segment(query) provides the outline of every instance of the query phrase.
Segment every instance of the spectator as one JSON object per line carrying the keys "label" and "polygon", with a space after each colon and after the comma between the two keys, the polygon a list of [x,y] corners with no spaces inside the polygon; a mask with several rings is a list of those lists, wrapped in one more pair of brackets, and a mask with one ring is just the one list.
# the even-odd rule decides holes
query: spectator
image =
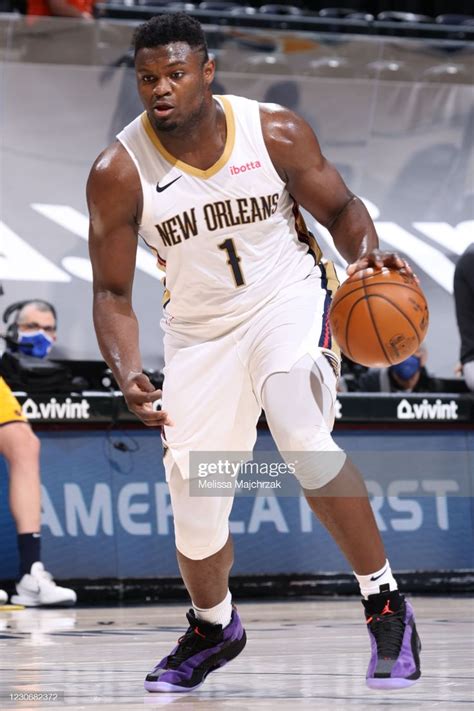
{"label": "spectator", "polygon": [[13,341],[10,346],[11,350],[18,351],[31,356],[42,358],[48,355],[57,337],[56,312],[50,303],[40,300],[34,300],[25,302],[19,302],[6,310],[5,315],[16,311],[17,315],[14,323],[10,325],[8,331]]}
{"label": "spectator", "polygon": [[[73,605],[77,598],[73,590],[56,585],[50,573],[45,570],[41,558],[40,443],[23,414],[20,406],[4,379],[0,377],[0,454],[6,459],[9,475],[9,502],[12,515],[15,521],[20,562],[19,581],[16,585],[17,594],[12,596],[11,603],[32,607],[54,605]],[[18,304],[16,321],[9,327],[9,340],[15,349],[36,357],[45,357],[56,338],[56,315],[53,307],[42,300]],[[8,600],[6,592],[0,589],[0,605]]]}
{"label": "spectator", "polygon": [[457,320],[461,341],[461,347],[460,360],[465,381],[469,390],[474,391],[474,242],[464,252],[459,259],[454,273],[454,294]]}
{"label": "spectator", "polygon": [[427,358],[426,348],[421,347],[416,353],[400,363],[383,369],[371,368],[365,373],[361,374],[357,382],[357,390],[364,392],[422,392],[426,393],[433,392],[439,392],[443,390],[442,382],[428,373],[425,366]]}
{"label": "spectator", "polygon": [[82,18],[93,19],[93,9],[95,0],[26,0],[26,14],[29,15],[72,17]]}
{"label": "spectator", "polygon": [[337,382],[337,392],[353,392],[358,390],[358,383],[360,376],[368,371],[368,367],[364,366],[353,361],[342,353],[341,354],[341,374]]}

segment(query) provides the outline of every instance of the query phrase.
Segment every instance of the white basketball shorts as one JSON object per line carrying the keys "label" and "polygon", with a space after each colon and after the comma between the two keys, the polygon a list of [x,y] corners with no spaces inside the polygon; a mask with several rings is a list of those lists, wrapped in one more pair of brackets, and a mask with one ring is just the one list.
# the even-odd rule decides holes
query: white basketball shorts
{"label": "white basketball shorts", "polygon": [[164,458],[167,481],[175,464],[184,480],[189,477],[189,453],[202,451],[235,452],[251,452],[256,440],[256,426],[262,407],[261,393],[264,382],[274,372],[288,372],[303,355],[310,354],[316,361],[324,351],[338,366],[340,353],[331,339],[328,321],[332,287],[334,291],[338,282],[327,284],[329,269],[316,266],[306,279],[284,288],[253,317],[230,332],[213,340],[201,341],[190,336],[170,332],[169,327],[164,339],[165,362],[162,406],[176,425],[165,428],[164,440],[167,450]]}
{"label": "white basketball shorts", "polygon": [[[165,448],[164,464],[173,508],[176,546],[183,555],[194,560],[206,558],[218,552],[226,543],[229,533],[228,521],[233,502],[232,496],[191,496],[188,478],[197,474],[190,471],[189,456],[191,452],[223,452],[229,459],[235,451],[239,461],[244,453],[251,453],[255,444],[257,431],[256,427],[262,407],[262,390],[266,379],[274,373],[289,372],[300,359],[309,354],[314,360],[328,394],[320,413],[330,433],[334,419],[334,405],[336,394],[336,376],[325,355],[339,367],[339,352],[331,340],[328,320],[332,289],[336,289],[337,283],[327,284],[327,271],[317,266],[305,280],[284,288],[254,316],[224,336],[204,342],[167,330],[165,337],[165,364],[162,408],[168,412],[175,425],[166,428],[163,437]],[[292,416],[299,403],[291,401],[291,394],[288,398],[288,417]]]}

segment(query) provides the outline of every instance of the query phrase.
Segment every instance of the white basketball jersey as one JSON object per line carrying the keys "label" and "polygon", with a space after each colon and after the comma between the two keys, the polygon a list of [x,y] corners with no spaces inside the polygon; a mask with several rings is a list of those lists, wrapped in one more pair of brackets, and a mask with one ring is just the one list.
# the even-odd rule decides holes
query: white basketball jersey
{"label": "white basketball jersey", "polygon": [[198,169],[175,158],[163,146],[144,113],[125,127],[118,137],[134,161],[140,177],[143,194],[143,210],[139,231],[140,235],[157,256],[159,265],[166,270],[165,312],[164,327],[178,332],[199,334],[205,337],[215,337],[231,329],[253,314],[283,288],[307,277],[322,256],[313,237],[306,230],[296,205],[274,167],[264,143],[258,102],[229,95],[215,98],[224,109],[227,127],[226,145],[220,159],[207,170]]}

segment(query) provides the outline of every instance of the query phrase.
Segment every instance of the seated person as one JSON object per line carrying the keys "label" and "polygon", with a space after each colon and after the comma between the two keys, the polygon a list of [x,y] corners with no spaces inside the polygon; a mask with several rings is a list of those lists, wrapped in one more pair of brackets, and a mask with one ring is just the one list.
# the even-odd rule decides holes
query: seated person
{"label": "seated person", "polygon": [[444,389],[442,381],[430,375],[425,366],[427,359],[427,350],[423,346],[418,349],[416,353],[400,363],[386,368],[371,368],[359,377],[357,383],[357,392],[409,392],[419,393],[440,392]]}
{"label": "seated person", "polygon": [[[76,601],[76,594],[73,590],[56,585],[50,573],[45,570],[41,558],[41,535],[40,442],[23,415],[19,404],[5,381],[0,376],[0,453],[6,460],[9,476],[9,499],[10,509],[16,525],[19,556],[20,560],[19,581],[16,585],[17,594],[12,596],[11,603],[32,607],[54,605],[73,605]],[[16,349],[33,356],[44,357],[56,339],[56,315],[53,307],[46,302],[36,300],[25,303],[17,312],[16,319],[9,329],[15,337]],[[0,590],[0,605],[8,600],[5,591]]]}
{"label": "seated person", "polygon": [[338,379],[336,388],[338,392],[353,392],[358,390],[358,381],[362,374],[366,373],[368,371],[368,367],[364,366],[353,361],[347,356],[341,352],[341,367],[340,376]]}
{"label": "seated person", "polygon": [[94,0],[26,0],[26,14],[31,15],[73,17],[91,19],[93,16]]}

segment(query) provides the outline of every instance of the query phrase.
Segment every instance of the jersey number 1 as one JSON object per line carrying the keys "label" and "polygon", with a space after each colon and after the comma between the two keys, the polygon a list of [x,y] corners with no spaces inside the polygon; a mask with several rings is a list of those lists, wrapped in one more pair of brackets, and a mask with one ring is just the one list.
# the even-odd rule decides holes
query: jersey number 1
{"label": "jersey number 1", "polygon": [[245,284],[244,278],[239,264],[241,260],[237,254],[233,240],[229,238],[225,240],[222,244],[218,245],[219,249],[226,250],[228,257],[227,263],[231,267],[234,279],[237,287]]}

